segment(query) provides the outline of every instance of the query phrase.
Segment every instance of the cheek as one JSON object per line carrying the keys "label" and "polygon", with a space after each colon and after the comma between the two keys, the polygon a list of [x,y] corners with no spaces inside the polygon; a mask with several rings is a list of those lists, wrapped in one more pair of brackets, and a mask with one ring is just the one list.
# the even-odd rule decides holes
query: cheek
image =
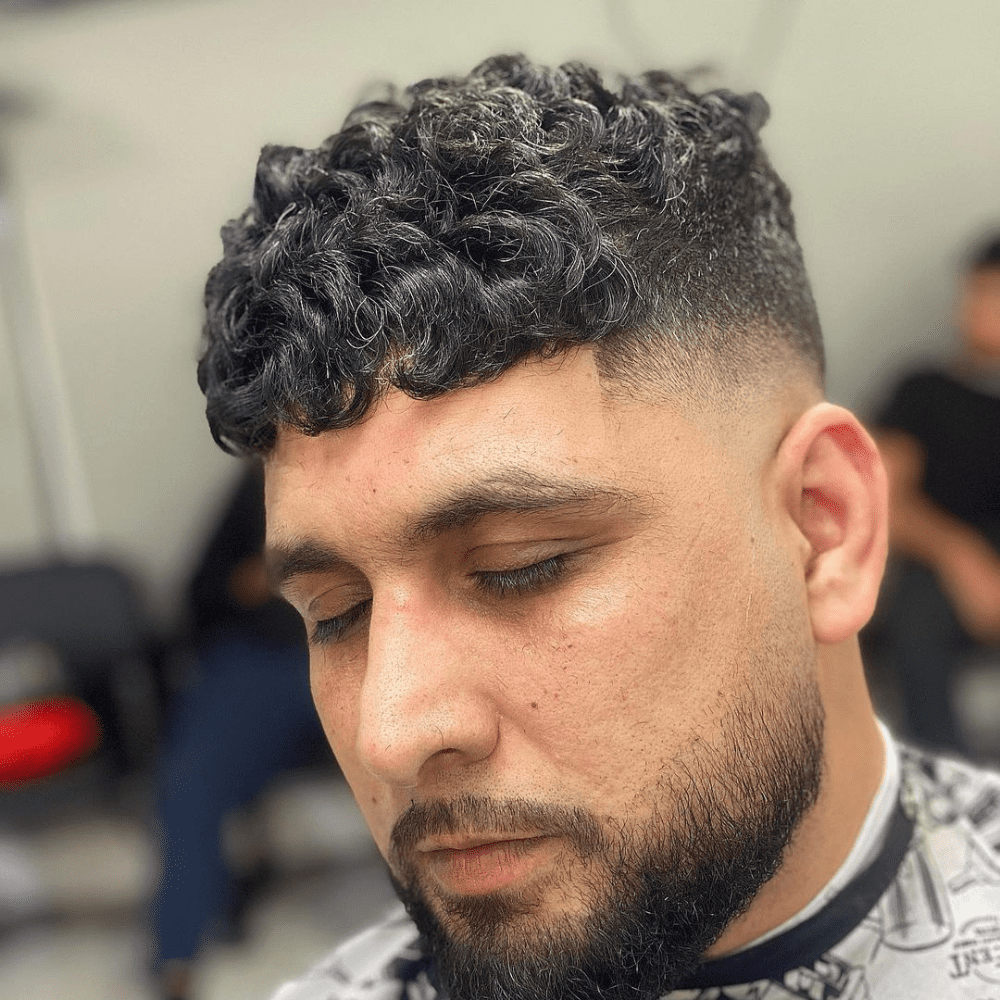
{"label": "cheek", "polygon": [[683,573],[651,574],[648,570],[623,574],[615,585],[583,591],[549,626],[547,640],[537,637],[527,650],[523,676],[532,678],[531,659],[545,655],[550,664],[544,675],[548,683],[539,685],[535,666],[535,729],[554,757],[592,772],[603,771],[611,786],[623,779],[622,766],[657,772],[670,757],[687,748],[700,732],[713,726],[722,711],[738,645],[732,626],[738,619],[731,578],[725,592],[730,602],[725,609],[700,586]]}
{"label": "cheek", "polygon": [[361,684],[351,671],[345,671],[339,663],[336,669],[326,663],[322,652],[313,649],[310,658],[310,673],[312,696],[328,742],[351,789],[360,810],[381,852],[386,855],[391,819],[387,816],[388,799],[380,785],[360,762],[356,750],[358,711]]}
{"label": "cheek", "polygon": [[328,741],[340,760],[340,751],[352,743],[353,726],[351,722],[357,702],[357,685],[348,673],[329,663],[322,650],[310,649],[310,683],[312,696]]}

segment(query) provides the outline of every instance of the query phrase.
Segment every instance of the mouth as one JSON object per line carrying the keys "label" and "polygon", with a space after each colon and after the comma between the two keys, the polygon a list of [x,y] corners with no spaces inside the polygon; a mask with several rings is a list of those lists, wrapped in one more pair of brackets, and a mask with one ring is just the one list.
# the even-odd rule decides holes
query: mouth
{"label": "mouth", "polygon": [[431,837],[417,849],[418,862],[448,895],[481,895],[502,890],[536,877],[555,855],[554,838],[547,836],[524,836],[497,838],[472,835]]}
{"label": "mouth", "polygon": [[469,834],[444,834],[428,837],[416,845],[417,852],[424,854],[429,854],[439,851],[470,851],[497,844],[543,839],[541,835],[533,833],[519,834]]}

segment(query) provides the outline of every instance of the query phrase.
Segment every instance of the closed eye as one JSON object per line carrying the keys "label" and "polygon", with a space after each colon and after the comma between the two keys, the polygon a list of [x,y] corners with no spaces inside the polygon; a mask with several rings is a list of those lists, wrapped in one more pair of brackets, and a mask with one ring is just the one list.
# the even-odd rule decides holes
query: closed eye
{"label": "closed eye", "polygon": [[[473,573],[477,588],[490,596],[503,597],[524,596],[560,579],[564,574],[570,557],[564,552],[527,566],[501,570],[480,570]],[[311,632],[310,641],[318,646],[340,642],[360,623],[369,615],[372,602],[370,598],[355,605],[343,614],[316,622]]]}
{"label": "closed eye", "polygon": [[372,602],[370,598],[357,604],[341,615],[316,622],[311,633],[310,640],[314,645],[321,645],[339,642],[350,632],[353,627],[364,619],[369,613]]}
{"label": "closed eye", "polygon": [[559,554],[528,566],[502,570],[479,570],[473,574],[478,588],[489,595],[501,597],[514,596],[521,596],[540,589],[557,580],[564,574],[568,558],[566,554]]}

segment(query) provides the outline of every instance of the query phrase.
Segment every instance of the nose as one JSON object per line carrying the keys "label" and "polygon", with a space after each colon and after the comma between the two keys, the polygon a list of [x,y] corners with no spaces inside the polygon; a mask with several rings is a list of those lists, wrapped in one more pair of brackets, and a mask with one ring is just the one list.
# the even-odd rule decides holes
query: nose
{"label": "nose", "polygon": [[370,619],[366,671],[360,698],[357,751],[362,764],[376,777],[395,786],[413,787],[429,777],[480,762],[491,755],[499,737],[499,711],[489,695],[487,669],[475,649],[474,632],[459,614],[448,614],[445,601],[421,601],[399,593],[389,600],[373,603]]}

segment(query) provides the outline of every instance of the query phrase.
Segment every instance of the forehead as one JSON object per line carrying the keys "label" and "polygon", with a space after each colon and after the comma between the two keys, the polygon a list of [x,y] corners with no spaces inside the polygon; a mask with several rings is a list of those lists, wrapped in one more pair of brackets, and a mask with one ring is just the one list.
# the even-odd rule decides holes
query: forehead
{"label": "forehead", "polygon": [[534,359],[518,364],[495,380],[469,388],[454,390],[430,400],[414,400],[396,389],[389,392],[360,424],[328,438],[331,447],[349,460],[360,454],[370,455],[375,441],[392,441],[392,457],[432,455],[449,460],[449,467],[467,460],[523,454],[537,448],[552,446],[555,438],[569,436],[562,450],[567,452],[587,436],[602,435],[613,408],[606,405],[592,351],[575,350],[549,360]]}
{"label": "forehead", "polygon": [[709,437],[679,408],[650,402],[613,400],[603,391],[592,350],[578,349],[553,360],[531,360],[513,368],[495,381],[428,400],[415,400],[395,391],[386,396],[360,424],[312,437],[284,428],[265,466],[269,542],[286,543],[305,533],[341,537],[350,532],[402,532],[444,494],[459,493],[471,485],[487,490],[492,483],[509,497],[519,484],[544,482],[598,496],[603,489],[627,497],[651,497],[667,488],[696,488],[700,478],[718,473],[719,457]]}

